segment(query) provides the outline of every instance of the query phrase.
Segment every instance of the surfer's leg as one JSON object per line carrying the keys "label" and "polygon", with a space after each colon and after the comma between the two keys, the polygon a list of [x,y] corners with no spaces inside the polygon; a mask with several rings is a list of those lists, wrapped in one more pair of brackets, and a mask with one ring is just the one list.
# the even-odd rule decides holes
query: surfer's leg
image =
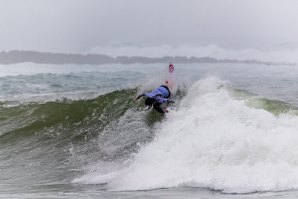
{"label": "surfer's leg", "polygon": [[158,112],[162,114],[166,114],[165,113],[161,107],[159,106],[162,104],[158,103],[154,103],[154,104],[153,108]]}

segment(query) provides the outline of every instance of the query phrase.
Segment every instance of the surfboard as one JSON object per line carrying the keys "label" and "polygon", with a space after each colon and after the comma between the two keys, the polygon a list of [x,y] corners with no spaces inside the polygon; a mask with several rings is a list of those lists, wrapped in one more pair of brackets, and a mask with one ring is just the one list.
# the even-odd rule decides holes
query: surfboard
{"label": "surfboard", "polygon": [[171,91],[172,93],[172,89],[173,91],[175,85],[174,70],[175,70],[174,65],[170,62],[169,66],[168,67],[168,72],[167,76],[165,80],[165,84]]}

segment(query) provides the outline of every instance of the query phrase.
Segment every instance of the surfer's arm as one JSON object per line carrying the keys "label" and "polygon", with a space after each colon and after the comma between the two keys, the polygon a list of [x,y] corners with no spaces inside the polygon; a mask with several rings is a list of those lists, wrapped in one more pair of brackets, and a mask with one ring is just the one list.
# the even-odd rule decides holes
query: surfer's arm
{"label": "surfer's arm", "polygon": [[176,103],[174,101],[169,99],[165,99],[164,103],[167,103],[169,105],[171,103]]}
{"label": "surfer's arm", "polygon": [[144,93],[139,95],[136,99],[136,100],[141,99],[139,98],[146,96],[144,97],[154,98],[156,94],[154,92],[150,92],[148,93]]}
{"label": "surfer's arm", "polygon": [[168,103],[166,104],[175,103],[174,101],[167,98],[163,98],[162,101],[162,103]]}
{"label": "surfer's arm", "polygon": [[137,100],[146,95],[145,94],[145,93],[141,94],[135,99]]}
{"label": "surfer's arm", "polygon": [[169,103],[167,104],[172,103],[173,103],[175,102],[167,98],[164,98],[160,96],[156,96],[155,98],[157,101],[157,102],[162,104],[163,103]]}
{"label": "surfer's arm", "polygon": [[168,104],[172,103],[176,103],[172,100],[168,100],[167,102]]}

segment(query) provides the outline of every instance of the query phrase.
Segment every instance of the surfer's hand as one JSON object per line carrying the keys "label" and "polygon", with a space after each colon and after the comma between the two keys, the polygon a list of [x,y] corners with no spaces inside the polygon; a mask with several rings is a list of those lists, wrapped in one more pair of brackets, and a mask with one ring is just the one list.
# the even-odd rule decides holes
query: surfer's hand
{"label": "surfer's hand", "polygon": [[168,100],[168,104],[172,103],[176,103],[174,101],[170,100]]}
{"label": "surfer's hand", "polygon": [[135,100],[137,100],[141,98],[142,96],[143,95],[139,95]]}

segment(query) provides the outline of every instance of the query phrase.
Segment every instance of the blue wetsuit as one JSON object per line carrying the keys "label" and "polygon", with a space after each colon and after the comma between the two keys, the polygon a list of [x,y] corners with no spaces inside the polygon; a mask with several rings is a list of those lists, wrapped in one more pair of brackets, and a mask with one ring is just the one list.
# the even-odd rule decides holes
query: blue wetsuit
{"label": "blue wetsuit", "polygon": [[138,99],[143,96],[147,97],[146,101],[145,99],[145,104],[149,106],[150,109],[153,104],[154,109],[160,113],[164,114],[164,112],[160,106],[163,102],[164,103],[174,102],[168,99],[171,95],[171,93],[167,86],[161,85],[161,86],[151,92],[140,94],[142,95],[139,95],[137,99]]}
{"label": "blue wetsuit", "polygon": [[154,90],[153,91],[148,93],[144,93],[144,96],[155,99],[155,101],[161,104],[164,103],[168,102],[169,98],[171,94],[168,88],[168,87],[162,85],[158,88]]}

